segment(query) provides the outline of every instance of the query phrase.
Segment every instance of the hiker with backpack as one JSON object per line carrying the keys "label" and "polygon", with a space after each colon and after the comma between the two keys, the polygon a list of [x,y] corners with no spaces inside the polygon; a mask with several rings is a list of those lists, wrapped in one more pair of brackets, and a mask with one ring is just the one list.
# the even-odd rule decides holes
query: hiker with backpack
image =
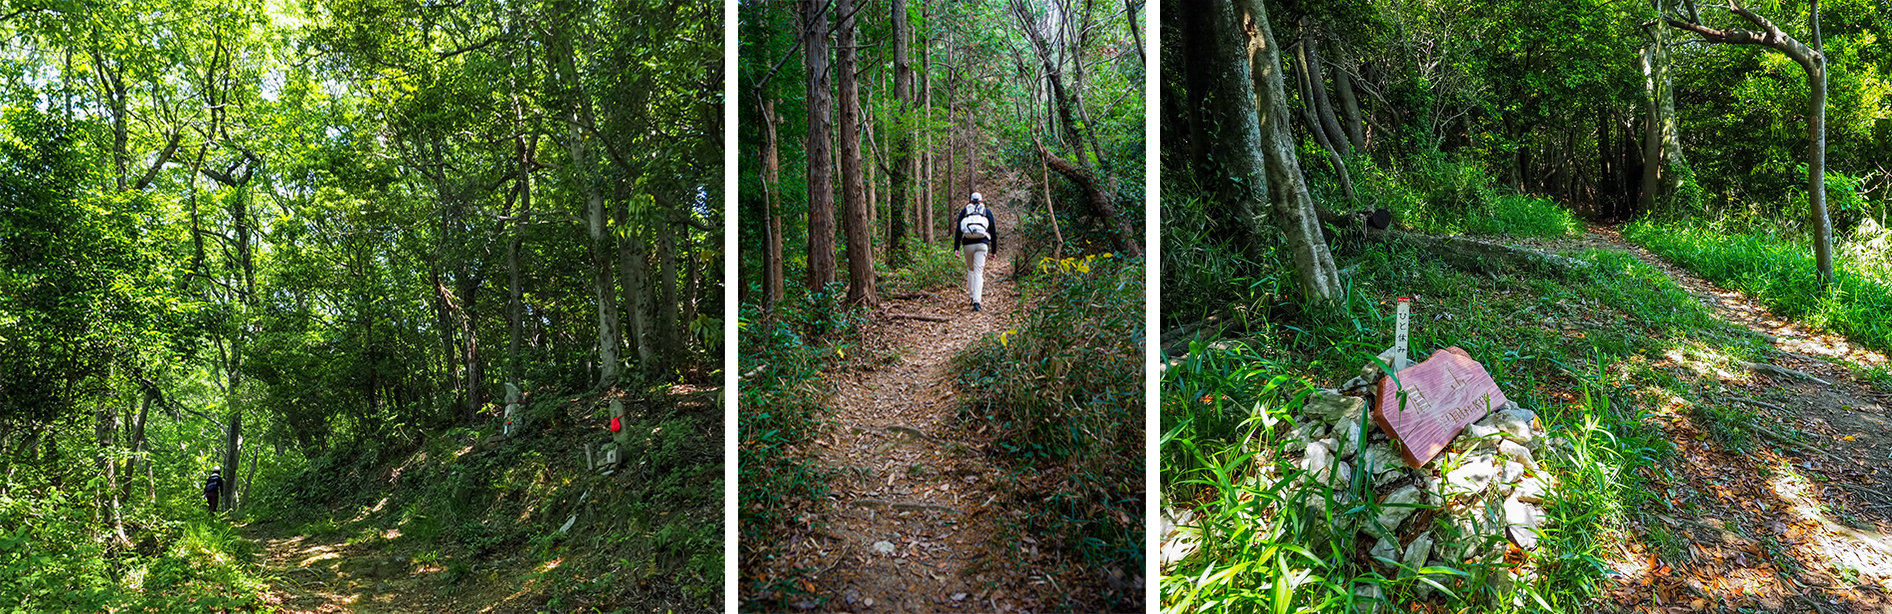
{"label": "hiker with backpack", "polygon": [[204,486],[203,491],[210,513],[214,515],[217,513],[219,505],[219,498],[223,482],[218,469],[213,469],[210,474]]}
{"label": "hiker with backpack", "polygon": [[982,311],[983,272],[987,256],[997,251],[997,242],[995,216],[983,202],[981,193],[973,192],[966,207],[958,213],[954,226],[955,252],[963,255],[967,265],[967,285],[973,311]]}

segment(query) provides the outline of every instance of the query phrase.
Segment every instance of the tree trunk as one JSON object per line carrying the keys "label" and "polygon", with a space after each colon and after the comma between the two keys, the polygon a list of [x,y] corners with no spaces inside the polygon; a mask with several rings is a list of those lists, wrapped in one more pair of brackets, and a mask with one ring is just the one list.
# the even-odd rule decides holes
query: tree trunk
{"label": "tree trunk", "polygon": [[[1664,127],[1660,90],[1663,77],[1663,69],[1658,60],[1664,41],[1662,35],[1666,28],[1651,28],[1652,38],[1648,47],[1644,48],[1639,62],[1643,73],[1647,110],[1644,126],[1643,163],[1638,200],[1638,210],[1645,212],[1655,211],[1659,189],[1659,174]],[[1661,9],[1658,1],[1658,14]]]}
{"label": "tree trunk", "polygon": [[[937,192],[935,183],[936,159],[932,121],[933,104],[932,99],[932,58],[930,37],[922,37],[920,47],[922,58],[921,74],[924,92],[921,113],[924,119],[925,147],[923,179],[920,198],[924,201],[919,226],[923,235],[922,241],[930,246],[937,238],[935,228],[937,224],[934,217]],[[930,24],[930,0],[922,0],[923,23]]]}
{"label": "tree trunk", "polygon": [[[669,374],[677,367],[675,357],[680,355],[682,348],[679,327],[679,304],[677,288],[677,275],[676,238],[679,223],[672,219],[656,231],[658,247],[658,315],[656,325],[657,344],[655,367],[659,373]],[[657,201],[667,217],[680,214],[681,210],[674,202],[660,196]]]}
{"label": "tree trunk", "polygon": [[1363,120],[1349,73],[1344,67],[1336,66],[1334,73],[1335,88],[1340,98],[1343,128],[1354,151],[1363,151],[1366,146]]}
{"label": "tree trunk", "polygon": [[898,266],[903,250],[903,242],[906,231],[905,208],[909,206],[909,186],[911,167],[913,163],[911,119],[913,96],[913,76],[909,60],[908,39],[910,35],[906,0],[892,0],[892,14],[894,33],[894,93],[898,111],[896,124],[899,133],[894,146],[894,161],[890,169],[892,200],[890,219],[887,262],[890,268]]}
{"label": "tree trunk", "polygon": [[806,99],[808,131],[806,149],[808,192],[807,286],[810,291],[821,292],[836,279],[836,256],[833,197],[833,168],[830,163],[831,107],[828,59],[826,2],[822,0],[802,0],[803,14],[802,25],[806,75]]}
{"label": "tree trunk", "polygon": [[[1352,201],[1354,195],[1348,169],[1339,149],[1328,136],[1328,132],[1320,120],[1317,100],[1325,97],[1321,85],[1314,80],[1314,74],[1308,51],[1312,39],[1304,38],[1301,45],[1296,47],[1296,58],[1303,103],[1303,119],[1319,145],[1327,152],[1330,163],[1334,168],[1345,198]],[[1285,84],[1283,93],[1285,101]]]}
{"label": "tree trunk", "polygon": [[858,83],[858,49],[856,45],[856,23],[853,0],[838,0],[836,10],[841,21],[837,35],[837,70],[839,74],[840,120],[839,132],[843,196],[843,225],[846,236],[849,272],[848,303],[871,307],[877,305],[871,236],[872,223],[864,192],[861,144],[861,105]]}
{"label": "tree trunk", "polygon": [[1325,81],[1323,61],[1318,50],[1320,41],[1313,27],[1303,27],[1302,43],[1306,58],[1309,82],[1313,93],[1315,109],[1322,128],[1325,132],[1328,142],[1332,143],[1343,156],[1351,156],[1350,142],[1337,119],[1328,95]]}
{"label": "tree trunk", "polygon": [[[1777,25],[1730,0],[1729,10],[1759,27],[1760,32],[1736,28],[1718,30],[1706,27],[1697,22],[1684,22],[1665,16],[1664,21],[1670,26],[1695,33],[1709,43],[1757,45],[1772,48],[1798,63],[1805,71],[1810,90],[1809,103],[1809,151],[1808,156],[1809,196],[1813,217],[1812,223],[1815,236],[1816,273],[1823,289],[1831,284],[1833,274],[1831,221],[1827,211],[1824,187],[1825,147],[1825,113],[1827,90],[1824,55],[1818,50],[1811,48],[1787,35]],[[1816,46],[1821,44],[1818,32],[1818,0],[1812,3],[1811,20]]]}
{"label": "tree trunk", "polygon": [[1249,81],[1255,92],[1254,98],[1260,131],[1254,138],[1264,159],[1275,215],[1285,234],[1295,267],[1297,282],[1306,298],[1319,301],[1331,300],[1339,295],[1338,273],[1320,227],[1317,209],[1307,189],[1296,157],[1284,84],[1280,70],[1279,48],[1270,28],[1263,0],[1239,0],[1240,9],[1247,13],[1258,35],[1251,45],[1235,46],[1247,42],[1235,37],[1223,46],[1228,52],[1248,52],[1252,75]]}
{"label": "tree trunk", "polygon": [[767,232],[764,267],[764,292],[766,309],[771,312],[785,299],[784,264],[780,175],[779,144],[777,129],[780,120],[775,113],[773,100],[764,99],[761,103],[765,139],[763,177],[765,185],[764,195],[767,208]]}
{"label": "tree trunk", "polygon": [[1114,248],[1130,257],[1142,256],[1139,245],[1130,238],[1135,236],[1126,221],[1121,218],[1109,194],[1091,173],[1070,161],[1055,156],[1041,144],[1036,145],[1042,161],[1056,172],[1077,184],[1087,196],[1093,213],[1111,229],[1115,231],[1110,234]]}
{"label": "tree trunk", "polygon": [[629,330],[630,346],[635,352],[641,369],[648,374],[657,364],[661,355],[654,344],[651,316],[651,304],[646,238],[636,228],[630,217],[627,198],[619,198],[615,213],[617,223],[622,230],[618,241],[619,273],[625,311],[629,312]]}

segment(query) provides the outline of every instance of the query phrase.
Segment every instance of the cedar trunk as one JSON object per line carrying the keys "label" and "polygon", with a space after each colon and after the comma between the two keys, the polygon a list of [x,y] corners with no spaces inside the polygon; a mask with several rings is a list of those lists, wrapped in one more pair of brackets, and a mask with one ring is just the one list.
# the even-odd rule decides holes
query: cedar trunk
{"label": "cedar trunk", "polygon": [[808,193],[807,285],[809,290],[820,293],[835,280],[836,264],[833,194],[833,168],[831,164],[830,139],[831,106],[828,58],[826,3],[822,0],[803,0],[803,45],[805,53],[807,122],[808,126],[806,149]]}

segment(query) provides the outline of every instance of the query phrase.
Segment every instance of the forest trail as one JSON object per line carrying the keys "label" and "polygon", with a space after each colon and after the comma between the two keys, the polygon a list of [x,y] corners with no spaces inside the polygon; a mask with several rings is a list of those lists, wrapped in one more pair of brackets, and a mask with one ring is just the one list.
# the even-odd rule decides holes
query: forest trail
{"label": "forest trail", "polygon": [[[1594,228],[1583,238],[1536,245],[1561,250],[1593,248],[1626,251],[1665,273],[1725,321],[1760,334],[1779,351],[1771,363],[1806,375],[1709,365],[1673,352],[1657,368],[1691,368],[1714,385],[1720,404],[1756,412],[1753,452],[1741,453],[1725,449],[1708,436],[1710,426],[1676,403],[1660,419],[1681,463],[1644,475],[1663,488],[1673,513],[1654,515],[1663,526],[1644,529],[1681,539],[1670,554],[1659,544],[1633,544],[1639,551],[1621,553],[1614,570],[1620,573],[1613,595],[1618,606],[1636,611],[1697,611],[1704,605],[1759,607],[1768,611],[1892,614],[1892,395],[1877,393],[1834,359],[1870,367],[1888,364],[1885,356],[1775,314],[1738,292],[1723,289],[1624,240],[1614,228]],[[1776,446],[1790,455],[1782,457],[1765,449]]]}
{"label": "forest trail", "polygon": [[[815,438],[812,455],[823,469],[835,472],[830,499],[802,517],[801,526],[789,536],[782,568],[812,570],[798,584],[822,600],[798,603],[803,610],[901,612],[962,611],[998,612],[1036,610],[1036,601],[1027,585],[1045,585],[1045,578],[1010,577],[1012,565],[990,565],[996,560],[1029,556],[1034,544],[995,544],[1004,515],[1010,513],[994,487],[1005,474],[981,450],[983,432],[964,432],[956,417],[959,405],[952,357],[982,335],[1006,330],[1024,308],[1012,282],[1014,243],[1003,242],[1017,222],[1016,212],[998,208],[1002,251],[988,258],[982,312],[972,312],[962,283],[932,289],[911,300],[888,300],[863,332],[863,347],[889,357],[846,373],[836,385],[826,430]],[[949,318],[944,322],[892,318],[888,312]]]}
{"label": "forest trail", "polygon": [[330,537],[278,534],[271,528],[253,524],[242,528],[243,534],[263,548],[264,574],[273,583],[265,592],[265,602],[280,612],[299,614],[440,612],[452,613],[509,611],[502,606],[508,597],[502,587],[490,582],[449,583],[443,565],[413,564],[407,556],[377,550],[371,542],[398,537],[398,529],[366,541],[339,535]]}

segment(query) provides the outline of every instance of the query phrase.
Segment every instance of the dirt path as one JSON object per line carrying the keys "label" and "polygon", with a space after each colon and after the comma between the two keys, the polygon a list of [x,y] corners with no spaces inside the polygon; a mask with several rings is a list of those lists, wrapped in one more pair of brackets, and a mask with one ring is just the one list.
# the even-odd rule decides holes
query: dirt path
{"label": "dirt path", "polygon": [[1747,454],[1726,450],[1709,436],[1711,428],[1676,398],[1669,408],[1653,410],[1676,447],[1678,463],[1663,463],[1643,476],[1663,488],[1672,513],[1655,515],[1653,526],[1638,527],[1645,538],[1614,563],[1619,576],[1614,594],[1616,606],[1637,612],[1762,610],[1795,612],[1892,614],[1892,397],[1859,382],[1845,363],[1863,366],[1886,365],[1885,356],[1771,313],[1741,293],[1722,289],[1622,239],[1614,229],[1601,228],[1579,240],[1558,242],[1553,247],[1625,250],[1666,273],[1725,321],[1759,333],[1777,349],[1770,364],[1805,373],[1809,378],[1777,371],[1724,367],[1676,353],[1653,365],[1673,371],[1690,369],[1706,389],[1700,402],[1755,411],[1755,444]]}
{"label": "dirt path", "polygon": [[[376,551],[369,545],[340,537],[324,539],[308,535],[276,536],[264,528],[246,527],[244,532],[264,547],[265,575],[275,578],[265,600],[283,613],[324,613],[477,612],[493,609],[464,606],[461,597],[483,598],[463,590],[460,596],[444,584],[444,570],[434,565],[415,565],[406,557]],[[503,599],[504,594],[492,596],[489,603]]]}
{"label": "dirt path", "polygon": [[[821,466],[836,472],[831,499],[806,515],[785,550],[794,567],[810,570],[802,587],[823,600],[799,603],[805,610],[902,612],[961,611],[998,612],[1037,609],[1032,597],[992,557],[1025,557],[1030,548],[995,548],[991,542],[1006,511],[993,490],[1004,474],[980,450],[982,433],[963,431],[956,418],[958,403],[951,357],[984,334],[1006,330],[1023,308],[1011,282],[1013,249],[1002,242],[1002,251],[987,260],[982,312],[972,312],[963,283],[930,290],[928,295],[906,300],[888,300],[863,335],[866,345],[890,353],[891,359],[844,374],[831,400],[829,428],[815,439],[814,454]],[[999,210],[1001,238],[1016,225],[1016,212]],[[947,318],[945,323],[890,317],[891,312]]]}

